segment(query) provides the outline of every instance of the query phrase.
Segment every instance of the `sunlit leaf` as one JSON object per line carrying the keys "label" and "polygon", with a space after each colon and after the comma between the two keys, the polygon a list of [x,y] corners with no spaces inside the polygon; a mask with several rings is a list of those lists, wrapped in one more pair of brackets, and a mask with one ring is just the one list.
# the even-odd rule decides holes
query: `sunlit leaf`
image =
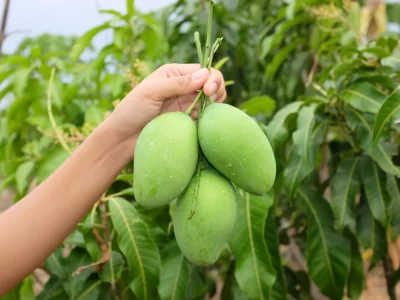
{"label": "sunlit leaf", "polygon": [[22,96],[22,95],[28,84],[29,77],[32,71],[32,68],[27,68],[23,69],[20,69],[16,71],[13,75],[14,92],[17,97]]}
{"label": "sunlit leaf", "polygon": [[377,113],[379,110],[387,95],[379,90],[373,85],[367,82],[361,82],[354,84],[344,91],[342,95],[343,100],[348,103],[356,109],[364,112]]}
{"label": "sunlit leaf", "polygon": [[35,298],[34,288],[34,284],[33,275],[29,275],[24,279],[20,288],[19,295],[20,296],[18,300],[31,300]]}
{"label": "sunlit leaf", "polygon": [[359,171],[358,169],[360,158],[358,157],[348,157],[341,160],[338,166],[332,181],[332,196],[331,203],[336,222],[337,227],[341,232],[347,225],[354,233],[355,229],[356,218],[355,209],[355,197],[359,191],[360,185]]}
{"label": "sunlit leaf", "polygon": [[262,96],[260,96],[254,97],[247,101],[241,104],[239,108],[244,111],[248,114],[254,116],[260,113],[262,113],[267,116],[271,115],[271,114],[275,108],[275,102],[273,99],[266,95]]}
{"label": "sunlit leaf", "polygon": [[268,210],[271,206],[273,202],[273,194],[270,192],[263,196],[254,196],[239,190],[238,193],[238,215],[237,222],[233,231],[235,233],[230,244],[232,249],[233,254],[236,258],[235,277],[241,289],[251,298],[264,299],[269,299],[271,293],[271,289],[276,279],[276,273],[264,238],[265,230],[265,225],[268,214]]}
{"label": "sunlit leaf", "polygon": [[400,58],[396,56],[388,56],[390,57],[386,57],[381,60],[381,64],[384,66],[386,66],[392,68],[394,71],[399,72],[400,70]]}
{"label": "sunlit leaf", "polygon": [[375,124],[373,130],[373,142],[376,143],[380,137],[384,128],[388,123],[390,119],[394,116],[396,112],[400,110],[400,88],[396,88],[385,100],[377,114]]}
{"label": "sunlit leaf", "polygon": [[180,250],[175,240],[166,246],[162,262],[160,278],[160,283],[158,289],[161,299],[170,300],[174,300],[185,299],[185,296],[188,284],[189,276],[189,263]]}
{"label": "sunlit leaf", "polygon": [[343,236],[337,233],[333,227],[334,219],[333,214],[327,201],[321,197],[318,193],[302,186],[298,191],[299,195],[302,200],[303,206],[308,220],[307,233],[306,258],[310,276],[324,294],[332,299],[342,299],[344,287],[347,281],[349,271],[351,262],[350,256],[351,250],[350,242]]}
{"label": "sunlit leaf", "polygon": [[156,298],[157,291],[154,287],[158,287],[161,261],[160,254],[156,243],[150,238],[148,229],[144,222],[140,220],[134,206],[127,201],[121,198],[113,198],[108,201],[111,218],[115,229],[118,235],[118,243],[121,250],[125,256],[129,267],[132,273],[132,280],[129,284],[130,289],[134,292],[137,297],[144,300]]}
{"label": "sunlit leaf", "polygon": [[370,267],[370,269],[374,267],[378,261],[386,255],[387,251],[386,233],[385,230],[373,217],[366,199],[362,196],[358,211],[357,222],[357,236],[360,243],[364,251],[369,250],[369,249],[373,251],[373,255]]}
{"label": "sunlit leaf", "polygon": [[373,216],[381,225],[385,227],[388,221],[387,216],[387,210],[390,205],[390,200],[391,200],[386,188],[386,183],[385,176],[383,172],[371,158],[365,156],[361,162],[361,176],[362,180],[365,190],[367,201]]}

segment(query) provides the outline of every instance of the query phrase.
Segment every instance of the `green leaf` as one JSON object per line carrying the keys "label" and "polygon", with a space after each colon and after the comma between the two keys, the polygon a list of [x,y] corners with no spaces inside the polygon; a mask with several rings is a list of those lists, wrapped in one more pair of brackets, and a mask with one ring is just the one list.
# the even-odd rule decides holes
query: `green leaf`
{"label": "green leaf", "polygon": [[356,2],[351,6],[349,14],[350,24],[353,31],[355,31],[357,35],[360,34],[361,24],[361,14],[360,5]]}
{"label": "green leaf", "polygon": [[398,72],[400,71],[400,58],[395,56],[390,56],[382,59],[381,62],[382,66],[386,66],[389,67],[395,71]]}
{"label": "green leaf", "polygon": [[367,82],[359,82],[361,83],[356,83],[351,86],[343,92],[341,96],[345,102],[349,103],[354,108],[364,112],[377,113],[379,110],[387,95],[379,90],[373,85]]}
{"label": "green leaf", "polygon": [[400,196],[399,187],[398,185],[395,177],[391,175],[387,174],[387,184],[386,186],[389,194],[391,198],[391,201],[390,208],[388,212],[388,216],[392,227],[393,232],[395,236],[399,236],[400,234],[400,214],[398,213],[400,210]]}
{"label": "green leaf", "polygon": [[14,72],[13,79],[14,90],[16,97],[18,97],[22,96],[24,91],[28,84],[29,77],[32,71],[32,68],[27,68],[23,69],[20,69]]}
{"label": "green leaf", "polygon": [[42,158],[38,164],[36,173],[39,183],[43,182],[46,178],[56,170],[69,156],[68,152],[61,147],[62,146],[57,146],[55,147],[54,147],[46,153],[46,155]]}
{"label": "green leaf", "polygon": [[239,190],[237,195],[238,199],[238,216],[236,224],[233,231],[235,233],[232,239],[231,244],[232,252],[236,259],[235,277],[241,289],[251,298],[264,299],[269,299],[271,293],[271,289],[276,279],[276,272],[273,266],[269,252],[264,238],[265,230],[265,225],[268,214],[268,210],[271,206],[273,202],[273,195],[271,191],[263,196],[254,196]]}
{"label": "green leaf", "polygon": [[365,151],[377,162],[381,169],[388,173],[393,175],[400,176],[400,168],[394,165],[391,158],[390,154],[387,152],[390,152],[387,146],[381,142],[374,145],[372,143],[372,130],[364,115],[361,113],[353,109],[347,109],[346,112],[346,118],[348,123],[350,127],[354,132],[356,137],[359,141],[362,149]]}
{"label": "green leaf", "polygon": [[302,37],[297,38],[290,42],[290,44],[282,48],[279,52],[274,55],[272,60],[268,65],[266,69],[266,77],[271,80],[273,79],[276,73],[280,67],[288,57],[298,46],[299,45],[304,44],[306,40]]}
{"label": "green leaf", "polygon": [[85,112],[85,122],[89,123],[92,125],[96,126],[100,124],[100,123],[104,121],[104,116],[103,112],[99,107],[95,106],[90,106]]}
{"label": "green leaf", "polygon": [[285,141],[289,137],[289,132],[285,125],[286,119],[291,115],[298,112],[303,102],[299,101],[295,101],[285,106],[277,112],[269,123],[267,133],[269,139],[274,149],[278,143],[279,144]]}
{"label": "green leaf", "polygon": [[331,205],[336,221],[337,228],[342,231],[346,225],[354,232],[356,223],[355,206],[355,199],[360,187],[360,181],[358,167],[360,159],[359,157],[348,157],[341,160],[337,168],[337,170],[332,180],[332,194]]}
{"label": "green leaf", "polygon": [[63,261],[62,252],[61,248],[59,248],[51,254],[46,260],[45,265],[46,267],[49,271],[60,279],[63,279],[67,277],[66,271],[64,268]]}
{"label": "green leaf", "polygon": [[163,257],[160,278],[160,284],[158,287],[158,291],[162,300],[174,300],[185,299],[185,296],[188,284],[190,267],[188,260],[184,256],[177,245],[176,241],[172,241],[165,247],[165,257]]}
{"label": "green leaf", "polygon": [[310,276],[320,289],[323,294],[333,299],[342,299],[344,287],[348,277],[351,262],[350,258],[351,248],[349,241],[343,236],[337,233],[333,227],[334,217],[328,202],[320,195],[316,192],[301,186],[298,192],[302,200],[308,223],[307,227],[306,258]]}
{"label": "green leaf", "polygon": [[86,282],[84,288],[83,286],[82,293],[77,297],[72,299],[81,300],[96,300],[99,298],[100,292],[100,287],[101,281],[99,280],[97,281],[91,280]]}
{"label": "green leaf", "polygon": [[275,282],[272,287],[271,295],[270,300],[285,300],[288,298],[286,297],[287,291],[286,282],[282,265],[279,249],[279,243],[278,230],[274,213],[272,206],[268,214],[268,215],[265,227],[265,232],[264,234],[269,253],[270,253],[273,266],[277,273]]}
{"label": "green leaf", "polygon": [[33,288],[34,284],[33,277],[31,274],[24,279],[20,288],[19,295],[20,295],[19,300],[30,300],[35,299],[35,296]]}
{"label": "green leaf", "polygon": [[306,166],[310,167],[311,160],[310,156],[310,152],[312,136],[313,129],[315,124],[315,120],[314,116],[316,107],[316,103],[313,103],[309,106],[304,106],[299,112],[297,120],[297,130],[293,134],[293,141],[295,149],[299,155],[304,161]]}
{"label": "green leaf", "polygon": [[81,36],[72,48],[70,54],[70,59],[73,60],[77,60],[85,49],[89,46],[91,42],[94,37],[95,36],[102,31],[110,27],[110,26],[109,22],[105,22],[105,23],[99,26],[93,28],[88,31],[82,36]]}
{"label": "green leaf", "polygon": [[351,262],[350,273],[348,278],[347,289],[347,294],[350,299],[359,299],[363,291],[365,282],[364,269],[363,261],[360,253],[359,244],[356,238],[352,235],[350,235],[351,245]]}
{"label": "green leaf", "polygon": [[[312,172],[313,168],[308,167],[305,163],[304,158],[299,156],[298,151],[292,148],[287,162],[284,170],[283,181],[284,187],[289,198],[293,197],[298,187],[307,176]],[[309,149],[310,153],[310,157],[313,164],[316,158],[317,152],[323,140],[327,127],[327,123],[323,121],[314,127],[311,137],[311,143],[310,141],[311,148]]]}
{"label": "green leaf", "polygon": [[118,252],[116,251],[112,251],[110,259],[104,266],[100,273],[100,279],[105,282],[110,282],[108,283],[114,284],[118,281],[121,276],[123,269],[124,263],[124,259],[122,255]]}
{"label": "green leaf", "polygon": [[372,215],[366,199],[362,194],[361,201],[359,207],[359,211],[357,219],[357,233],[358,239],[361,245],[365,251],[369,249],[373,250],[373,255],[370,267],[371,270],[375,266],[378,261],[386,255],[387,251],[386,233],[384,228],[377,222],[375,220]]}
{"label": "green leaf", "polygon": [[91,264],[92,262],[89,256],[85,250],[80,248],[76,248],[67,258],[63,260],[63,267],[66,272],[66,276],[63,280],[63,286],[65,291],[72,300],[79,296],[82,292],[84,288],[85,284],[89,277],[94,271],[93,269],[89,268],[76,275],[73,276],[73,273],[79,268]]}
{"label": "green leaf", "polygon": [[298,187],[307,176],[309,174],[309,170],[306,165],[303,158],[299,156],[296,150],[293,149],[291,152],[284,171],[283,180],[284,187],[287,194],[289,198],[293,197]]}
{"label": "green leaf", "polygon": [[158,291],[154,287],[158,287],[161,261],[160,254],[156,243],[150,238],[148,229],[144,222],[139,219],[136,210],[132,204],[121,198],[114,198],[109,200],[109,208],[113,224],[118,236],[118,243],[121,250],[125,256],[129,267],[132,273],[132,280],[129,285],[130,288],[140,300],[155,299]]}
{"label": "green leaf", "polygon": [[39,300],[54,300],[56,296],[61,294],[66,298],[68,297],[65,293],[62,288],[62,280],[54,276],[52,276],[46,283],[45,287],[37,297],[36,299]]}
{"label": "green leaf", "polygon": [[395,114],[396,112],[400,110],[400,87],[398,87],[387,97],[377,113],[376,120],[373,130],[373,143],[375,144],[380,137],[384,128],[389,121]]}
{"label": "green leaf", "polygon": [[385,176],[383,172],[372,159],[367,156],[364,156],[361,162],[361,174],[362,182],[364,186],[367,199],[370,209],[374,217],[381,225],[385,227],[388,221],[387,214],[387,210],[390,204],[390,197],[387,191],[386,187],[386,183]]}
{"label": "green leaf", "polygon": [[275,105],[275,100],[266,95],[262,96],[260,96],[254,97],[247,101],[241,104],[239,108],[244,111],[248,114],[254,116],[259,114],[262,113],[267,116],[270,116],[275,108],[276,104]]}
{"label": "green leaf", "polygon": [[16,184],[18,193],[22,194],[25,191],[29,184],[29,177],[31,174],[35,166],[35,162],[33,161],[28,161],[18,166],[15,176]]}

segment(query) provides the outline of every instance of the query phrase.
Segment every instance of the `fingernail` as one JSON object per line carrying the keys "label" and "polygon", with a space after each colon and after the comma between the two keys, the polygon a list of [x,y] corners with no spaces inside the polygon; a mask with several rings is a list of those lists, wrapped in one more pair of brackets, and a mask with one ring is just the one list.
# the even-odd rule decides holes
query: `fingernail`
{"label": "fingernail", "polygon": [[209,86],[209,94],[213,95],[214,97],[214,95],[217,91],[217,87],[218,88],[216,83],[211,83]]}
{"label": "fingernail", "polygon": [[193,81],[196,81],[201,79],[206,75],[207,71],[207,69],[203,68],[193,73],[192,76]]}
{"label": "fingernail", "polygon": [[217,94],[216,93],[211,96],[209,97],[214,101],[218,100],[217,99]]}

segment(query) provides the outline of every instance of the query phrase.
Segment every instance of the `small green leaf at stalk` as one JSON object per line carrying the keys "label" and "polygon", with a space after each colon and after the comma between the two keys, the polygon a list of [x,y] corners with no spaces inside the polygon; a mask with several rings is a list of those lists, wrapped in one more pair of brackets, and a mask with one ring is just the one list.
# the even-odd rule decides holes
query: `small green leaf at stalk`
{"label": "small green leaf at stalk", "polygon": [[348,157],[341,160],[336,170],[336,173],[333,178],[332,183],[332,195],[331,204],[335,219],[335,223],[339,231],[342,231],[347,225],[354,233],[356,224],[355,199],[360,187],[359,168],[360,157]]}
{"label": "small green leaf at stalk", "polygon": [[217,70],[219,70],[224,66],[226,62],[228,62],[230,58],[228,57],[224,57],[214,64],[213,68]]}
{"label": "small green leaf at stalk", "polygon": [[390,206],[390,202],[391,200],[386,187],[386,181],[385,174],[371,158],[367,156],[364,156],[361,161],[361,176],[363,185],[364,185],[366,197],[371,211],[375,219],[384,227],[388,224],[387,212]]}
{"label": "small green leaf at stalk", "polygon": [[347,89],[343,92],[341,96],[344,101],[349,104],[356,109],[363,112],[376,113],[378,112],[380,108],[386,97],[386,94],[385,94],[379,90],[373,85],[367,82],[360,82],[352,85]]}
{"label": "small green leaf at stalk", "polygon": [[189,278],[190,269],[190,265],[188,261],[184,256],[180,250],[175,240],[173,240],[166,246],[163,254],[161,270],[160,277],[160,283],[158,287],[158,291],[162,300],[174,300],[185,299]]}
{"label": "small green leaf at stalk", "polygon": [[271,294],[272,287],[276,280],[276,273],[265,240],[265,225],[269,209],[273,203],[273,193],[272,191],[263,196],[255,196],[245,193],[241,189],[237,191],[238,202],[238,215],[237,222],[233,231],[235,233],[230,243],[233,254],[236,258],[235,277],[241,289],[251,298],[264,299],[269,299]]}
{"label": "small green leaf at stalk", "polygon": [[385,127],[395,114],[396,112],[400,111],[400,87],[398,87],[387,97],[377,113],[375,124],[373,130],[373,143],[375,144],[380,138]]}
{"label": "small green leaf at stalk", "polygon": [[253,116],[257,115],[261,113],[265,115],[266,116],[270,116],[274,110],[276,106],[276,102],[270,97],[266,95],[262,96],[257,96],[252,98],[241,104],[239,108],[244,111],[248,114],[252,116]]}
{"label": "small green leaf at stalk", "polygon": [[298,191],[299,196],[306,214],[308,223],[307,230],[306,258],[310,276],[320,289],[323,294],[334,300],[343,298],[344,287],[347,281],[349,271],[351,262],[351,246],[349,240],[335,230],[333,225],[334,221],[334,217],[328,202],[317,192],[305,187],[301,187]]}
{"label": "small green leaf at stalk", "polygon": [[371,213],[367,200],[363,194],[362,194],[360,203],[358,211],[357,222],[357,236],[360,243],[364,251],[370,249],[373,251],[373,255],[370,267],[368,268],[370,269],[374,268],[379,261],[385,256],[387,252],[387,248],[386,235],[385,228],[380,225],[374,218]]}
{"label": "small green leaf at stalk", "polygon": [[16,171],[15,177],[17,189],[18,193],[22,194],[27,188],[29,184],[29,178],[35,166],[35,162],[33,161],[28,161],[18,166],[18,167]]}
{"label": "small green leaf at stalk", "polygon": [[83,52],[90,44],[92,40],[97,34],[106,29],[110,27],[110,23],[108,21],[103,24],[95,27],[86,32],[83,36],[81,36],[72,48],[70,54],[70,59],[74,61],[78,59]]}
{"label": "small green leaf at stalk", "polygon": [[276,113],[273,117],[271,121],[269,122],[268,127],[267,134],[273,148],[275,148],[277,144],[281,144],[283,142],[289,137],[289,132],[285,125],[287,118],[291,115],[297,113],[303,103],[300,101],[296,101],[286,105],[278,111]]}
{"label": "small green leaf at stalk", "polygon": [[157,245],[150,236],[148,228],[144,222],[140,219],[134,206],[123,198],[111,198],[108,202],[112,222],[118,236],[118,245],[125,256],[129,267],[131,271],[131,280],[129,284],[130,289],[135,293],[136,297],[144,300],[157,299],[157,291],[154,287],[158,286],[159,282],[159,278],[161,261],[160,254]]}

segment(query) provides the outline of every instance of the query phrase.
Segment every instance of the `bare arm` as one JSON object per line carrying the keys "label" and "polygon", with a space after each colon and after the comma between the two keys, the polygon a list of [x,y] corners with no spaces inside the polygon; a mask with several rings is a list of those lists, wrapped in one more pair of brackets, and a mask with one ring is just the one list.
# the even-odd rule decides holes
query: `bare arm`
{"label": "bare arm", "polygon": [[115,135],[111,134],[105,126],[100,126],[50,177],[23,199],[0,216],[0,296],[16,285],[28,275],[54,251],[75,227],[81,219],[108,188],[121,170],[132,157],[132,146],[128,142],[115,139]]}

